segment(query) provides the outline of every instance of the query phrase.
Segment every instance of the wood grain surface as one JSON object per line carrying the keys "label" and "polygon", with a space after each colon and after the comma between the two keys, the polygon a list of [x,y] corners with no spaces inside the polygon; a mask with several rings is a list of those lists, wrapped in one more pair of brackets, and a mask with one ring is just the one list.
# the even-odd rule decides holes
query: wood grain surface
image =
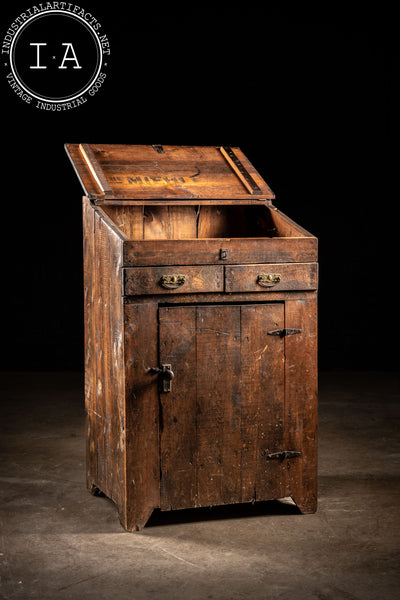
{"label": "wood grain surface", "polygon": [[[163,146],[163,152],[157,152],[153,146],[145,145],[93,144],[66,144],[65,147],[83,187],[85,194],[94,199],[112,200],[147,199],[177,199],[218,198],[231,200],[255,198],[270,199],[275,196],[269,187],[239,148],[231,148],[245,170],[258,186],[260,194],[256,196],[252,195],[243,180],[227,161],[217,146]],[[91,164],[90,157],[94,159]]]}
{"label": "wood grain surface", "polygon": [[[120,146],[72,144],[67,149],[89,198],[83,198],[83,225],[87,487],[94,494],[101,491],[115,502],[121,523],[128,532],[143,529],[155,509],[168,510],[292,497],[303,514],[317,510],[317,239],[267,202],[269,189],[238,148],[222,153],[218,147]],[[163,384],[164,365],[170,365],[174,376],[167,387]],[[270,288],[259,285],[259,276],[269,276]],[[264,197],[256,201],[257,187],[262,191]]]}
{"label": "wood grain surface", "polygon": [[[277,263],[275,264],[267,264],[229,266],[225,267],[225,292],[256,292],[286,290],[313,290],[318,288],[318,272],[317,263]],[[269,283],[270,287],[263,287],[258,281],[258,277],[264,275],[277,275],[281,279],[276,283]]]}
{"label": "wood grain surface", "polygon": [[[222,266],[178,266],[175,265],[166,267],[150,267],[124,268],[124,295],[161,294],[171,294],[202,292],[214,292],[223,291],[224,287],[224,275]],[[175,276],[179,275],[185,278],[184,282],[175,289],[169,289],[162,286],[162,276]]]}

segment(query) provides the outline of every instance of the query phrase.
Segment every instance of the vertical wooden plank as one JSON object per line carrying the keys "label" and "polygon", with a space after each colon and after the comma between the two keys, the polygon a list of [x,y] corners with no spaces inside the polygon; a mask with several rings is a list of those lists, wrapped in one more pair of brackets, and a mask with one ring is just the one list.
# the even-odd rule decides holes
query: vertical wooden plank
{"label": "vertical wooden plank", "polygon": [[112,489],[111,498],[116,502],[120,515],[125,509],[125,409],[123,328],[122,281],[121,271],[122,263],[122,241],[114,229],[102,219],[101,224],[106,231],[107,247],[107,255],[100,260],[104,270],[101,277],[104,288],[105,303],[104,308],[106,320],[104,329],[102,333],[103,339],[107,340],[108,360],[104,354],[105,364],[105,387],[110,427],[106,431],[106,438],[109,442],[108,460],[108,478],[111,483]]}
{"label": "vertical wooden plank", "polygon": [[95,210],[94,215],[95,249],[94,261],[92,267],[94,273],[95,283],[94,309],[95,323],[95,337],[94,341],[95,359],[95,371],[96,375],[95,388],[96,399],[94,409],[94,414],[97,419],[96,450],[97,456],[97,487],[105,494],[109,497],[111,496],[111,487],[107,481],[107,467],[105,455],[105,433],[108,419],[105,395],[106,378],[105,369],[103,345],[103,332],[106,328],[108,323],[103,306],[105,302],[104,295],[104,286],[101,285],[104,270],[103,261],[107,261],[104,236],[106,230],[101,225],[101,219]]}
{"label": "vertical wooden plank", "polygon": [[127,505],[123,523],[125,528],[131,531],[143,528],[154,508],[159,507],[160,499],[159,424],[158,376],[150,372],[150,368],[158,366],[158,355],[157,340],[158,336],[157,303],[150,302],[146,304],[136,305],[132,304],[124,306],[124,341],[126,420],[125,428],[126,442],[126,493]]}
{"label": "vertical wooden plank", "polygon": [[247,206],[209,206],[203,205],[200,209],[198,220],[198,238],[219,238],[249,236],[248,223],[249,211]]}
{"label": "vertical wooden plank", "polygon": [[174,374],[170,392],[160,393],[161,403],[161,471],[162,475],[161,486],[161,510],[186,508],[196,504],[196,359],[196,307],[172,307],[159,309],[159,342],[160,364],[170,364]]}
{"label": "vertical wooden plank", "polygon": [[241,485],[240,481],[241,469],[241,461],[240,442],[242,400],[241,391],[241,355],[240,351],[241,333],[240,306],[224,306],[222,313],[222,321],[220,315],[213,314],[213,322],[210,326],[223,331],[224,333],[217,333],[218,351],[216,358],[216,370],[215,377],[220,379],[220,386],[223,411],[222,450],[222,480],[221,499],[222,503],[227,504],[240,502],[241,496]]}
{"label": "vertical wooden plank", "polygon": [[144,218],[143,239],[171,239],[171,229],[168,216],[169,214],[169,206],[159,206],[155,207],[151,206],[152,207],[145,207],[144,214]]}
{"label": "vertical wooden plank", "polygon": [[246,305],[241,307],[242,337],[242,385],[245,391],[242,413],[242,501],[263,500],[282,497],[285,477],[285,466],[279,461],[269,461],[266,455],[283,450],[284,438],[284,343],[282,338],[268,335],[268,331],[284,327],[284,308],[282,303],[259,305]]}
{"label": "vertical wooden plank", "polygon": [[196,207],[192,206],[146,206],[144,213],[144,239],[195,239],[197,235],[197,214]]}
{"label": "vertical wooden plank", "polygon": [[197,506],[207,506],[240,501],[240,457],[234,454],[240,442],[240,308],[236,306],[198,306],[197,311],[197,444],[198,451],[197,462]]}
{"label": "vertical wooden plank", "polygon": [[124,512],[125,500],[125,463],[124,410],[123,333],[122,298],[121,281],[122,242],[115,231],[94,210],[95,259],[91,265],[95,280],[94,305],[95,323],[95,338],[94,342],[96,379],[95,385],[96,397],[93,421],[96,417],[97,455],[97,477],[96,486],[117,504],[120,515]]}
{"label": "vertical wooden plank", "polygon": [[198,219],[198,225],[197,238],[213,238],[224,237],[224,233],[226,229],[226,220],[225,213],[222,209],[224,208],[220,206],[216,207],[203,205],[200,207]]}
{"label": "vertical wooden plank", "polygon": [[291,449],[299,449],[302,453],[301,458],[295,460],[297,465],[290,468],[290,480],[286,495],[291,495],[302,513],[315,512],[317,505],[317,298],[315,296],[307,300],[290,300],[285,303],[285,327],[292,328],[300,328],[303,333],[290,336],[285,338],[286,368],[285,379],[287,424],[286,428],[286,444]]}
{"label": "vertical wooden plank", "polygon": [[285,462],[277,460],[268,460],[268,455],[285,450],[284,443],[285,412],[284,377],[284,339],[276,336],[269,336],[268,331],[282,328],[284,324],[284,304],[278,304],[263,305],[260,315],[260,324],[263,335],[260,339],[260,348],[265,351],[260,361],[259,381],[258,388],[255,392],[262,400],[258,431],[258,446],[256,491],[262,499],[283,498],[287,471]]}
{"label": "vertical wooden plank", "polygon": [[102,210],[108,214],[112,218],[115,223],[127,237],[130,240],[143,240],[143,206],[102,205]]}
{"label": "vertical wooden plank", "polygon": [[197,206],[169,206],[169,218],[171,229],[171,239],[196,239],[197,235]]}
{"label": "vertical wooden plank", "polygon": [[97,484],[97,440],[98,436],[97,429],[96,402],[96,364],[95,341],[95,319],[94,308],[95,286],[93,263],[94,259],[94,211],[87,197],[83,197],[83,228],[84,304],[84,352],[85,386],[86,432],[86,462],[87,486],[89,490],[93,490]]}
{"label": "vertical wooden plank", "polygon": [[[259,395],[260,391],[259,370],[260,366],[259,362],[266,350],[259,341],[260,333],[260,323],[257,317],[258,306],[241,306],[241,388],[242,400],[241,423],[241,441],[239,450],[241,465],[241,502],[256,501],[257,464],[258,448],[258,426],[261,409]],[[256,354],[253,349],[257,350]]]}

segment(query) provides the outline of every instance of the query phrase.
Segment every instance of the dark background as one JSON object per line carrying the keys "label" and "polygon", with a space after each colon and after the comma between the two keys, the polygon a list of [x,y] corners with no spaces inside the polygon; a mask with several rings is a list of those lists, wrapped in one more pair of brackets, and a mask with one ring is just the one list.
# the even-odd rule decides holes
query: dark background
{"label": "dark background", "polygon": [[[320,297],[319,364],[321,369],[397,369],[396,326],[397,189],[394,182],[394,157],[389,150],[394,124],[394,66],[397,62],[394,33],[390,26],[277,20],[265,12],[230,6],[225,12],[182,5],[181,11],[161,12],[152,4],[147,12],[138,13],[137,6],[114,2],[102,7],[85,1],[84,8],[97,16],[110,40],[112,53],[107,80],[97,96],[78,108],[61,113],[46,113],[22,102],[8,86],[3,65],[0,84],[1,112],[3,122],[1,195],[2,213],[2,370],[79,370],[83,368],[83,317],[81,188],[63,148],[64,142],[207,145],[234,145],[242,149],[276,194],[276,206],[320,239]],[[16,16],[32,4],[17,4],[3,11],[1,37]]]}

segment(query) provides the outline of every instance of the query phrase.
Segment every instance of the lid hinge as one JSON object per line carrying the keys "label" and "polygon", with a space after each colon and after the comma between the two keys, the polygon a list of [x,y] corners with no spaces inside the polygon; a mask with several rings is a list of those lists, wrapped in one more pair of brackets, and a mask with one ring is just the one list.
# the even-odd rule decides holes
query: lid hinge
{"label": "lid hinge", "polygon": [[164,150],[162,145],[152,145],[153,149],[158,153],[164,153]]}
{"label": "lid hinge", "polygon": [[300,451],[286,450],[283,451],[274,453],[266,454],[267,461],[268,460],[280,460],[296,458],[301,456],[302,454]]}

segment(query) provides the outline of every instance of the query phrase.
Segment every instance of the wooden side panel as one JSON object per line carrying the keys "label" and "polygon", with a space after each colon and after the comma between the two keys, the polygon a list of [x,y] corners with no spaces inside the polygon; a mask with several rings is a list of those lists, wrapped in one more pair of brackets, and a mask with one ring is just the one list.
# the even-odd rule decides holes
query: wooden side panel
{"label": "wooden side panel", "polygon": [[125,443],[123,345],[123,314],[121,284],[121,267],[122,247],[121,240],[92,207],[86,209],[92,211],[94,223],[94,259],[88,267],[93,283],[91,306],[94,319],[91,330],[94,334],[94,339],[89,345],[94,355],[88,366],[89,378],[95,385],[95,398],[89,410],[89,420],[91,428],[88,432],[89,445],[93,447],[88,456],[89,464],[93,459],[94,463],[90,468],[93,474],[92,484],[117,503],[120,516],[124,512],[125,500]]}
{"label": "wooden side panel", "polygon": [[196,428],[197,409],[196,402],[197,385],[196,366],[196,307],[176,307],[172,308],[159,308],[160,364],[170,364],[175,376],[172,382],[170,392],[160,394],[161,402],[161,464],[162,468],[161,491],[161,510],[178,509],[196,505],[197,486],[196,467],[196,445],[197,441]]}
{"label": "wooden side panel", "polygon": [[286,466],[280,461],[267,459],[269,454],[284,450],[284,342],[282,338],[268,335],[268,331],[284,327],[284,303],[253,306],[241,306],[242,342],[242,374],[241,379],[242,401],[242,501],[263,500],[284,497],[283,492]]}
{"label": "wooden side panel", "polygon": [[96,369],[95,336],[96,338],[94,309],[95,303],[95,282],[94,275],[95,271],[93,267],[95,258],[94,223],[94,212],[87,197],[83,197],[83,250],[84,282],[84,351],[85,385],[86,431],[86,451],[87,483],[88,489],[93,489],[97,483],[97,448],[98,428],[96,382]]}
{"label": "wooden side panel", "polygon": [[294,459],[299,470],[295,472],[291,471],[291,475],[285,495],[291,495],[299,508],[304,513],[315,512],[317,505],[317,298],[305,300],[290,300],[285,303],[285,327],[302,329],[302,333],[291,336],[285,338],[286,369],[285,373],[286,407],[287,419],[285,429],[287,438],[285,443],[289,449],[301,449],[302,453],[301,459]]}
{"label": "wooden side panel", "polygon": [[275,207],[270,211],[270,218],[272,219],[276,234],[281,237],[302,237],[304,236],[309,237],[313,237],[311,234]]}
{"label": "wooden side panel", "polygon": [[127,502],[125,519],[123,523],[127,530],[138,530],[143,527],[154,509],[160,505],[159,423],[158,376],[149,370],[158,365],[157,335],[158,331],[157,312],[157,304],[150,302],[142,305],[133,304],[125,306],[124,317],[125,383],[126,405],[126,498]]}

